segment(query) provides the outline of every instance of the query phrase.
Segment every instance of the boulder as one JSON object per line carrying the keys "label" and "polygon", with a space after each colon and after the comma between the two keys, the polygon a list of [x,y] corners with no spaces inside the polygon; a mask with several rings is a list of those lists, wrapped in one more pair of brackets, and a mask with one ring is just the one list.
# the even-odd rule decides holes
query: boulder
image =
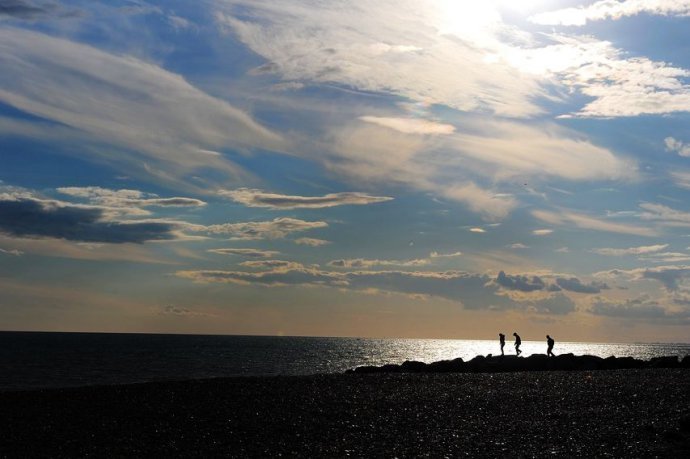
{"label": "boulder", "polygon": [[678,358],[675,356],[665,356],[663,357],[655,357],[650,360],[647,366],[651,368],[677,368],[679,365]]}
{"label": "boulder", "polygon": [[415,361],[405,361],[401,366],[401,370],[404,372],[417,373],[426,371],[427,364],[423,362]]}

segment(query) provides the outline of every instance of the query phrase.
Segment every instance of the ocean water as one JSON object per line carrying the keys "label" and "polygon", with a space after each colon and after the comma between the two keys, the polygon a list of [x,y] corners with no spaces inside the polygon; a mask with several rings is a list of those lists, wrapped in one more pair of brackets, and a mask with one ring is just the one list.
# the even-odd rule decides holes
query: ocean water
{"label": "ocean water", "polygon": [[[128,383],[163,380],[178,380],[217,377],[260,375],[302,375],[320,373],[336,373],[362,365],[379,365],[413,360],[429,362],[460,357],[467,360],[479,355],[500,354],[497,340],[382,339],[248,336],[60,333],[18,332],[0,332],[0,390],[6,390]],[[568,353],[602,356],[630,356],[646,360],[656,356],[684,356],[690,354],[690,344],[611,344],[568,342],[556,342],[555,354]],[[546,342],[522,341],[523,356],[546,352]],[[507,340],[505,350],[507,354],[514,353],[512,341]]]}

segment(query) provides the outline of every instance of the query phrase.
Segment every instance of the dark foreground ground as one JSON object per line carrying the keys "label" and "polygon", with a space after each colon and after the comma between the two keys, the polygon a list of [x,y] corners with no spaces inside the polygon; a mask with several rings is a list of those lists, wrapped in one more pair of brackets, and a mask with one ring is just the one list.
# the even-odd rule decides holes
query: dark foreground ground
{"label": "dark foreground ground", "polygon": [[272,457],[280,455],[310,457],[366,456],[371,457],[543,456],[690,457],[690,371],[682,368],[597,371],[437,374],[357,374],[296,377],[239,378],[20,392],[0,392],[0,457],[97,456],[195,456]]}

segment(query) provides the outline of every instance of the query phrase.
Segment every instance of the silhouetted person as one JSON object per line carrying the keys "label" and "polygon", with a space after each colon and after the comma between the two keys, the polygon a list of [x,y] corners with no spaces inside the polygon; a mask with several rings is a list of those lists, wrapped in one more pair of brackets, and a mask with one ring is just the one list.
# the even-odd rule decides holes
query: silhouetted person
{"label": "silhouetted person", "polygon": [[547,356],[555,356],[553,352],[552,351],[553,348],[555,343],[554,339],[552,338],[548,335],[546,335],[547,341]]}
{"label": "silhouetted person", "polygon": [[502,357],[504,355],[505,337],[505,335],[501,333],[499,333],[499,338],[501,353]]}
{"label": "silhouetted person", "polygon": [[516,352],[516,355],[520,355],[522,352],[519,348],[521,344],[521,339],[519,335],[515,332],[514,331],[513,335],[515,338],[515,342],[514,344]]}

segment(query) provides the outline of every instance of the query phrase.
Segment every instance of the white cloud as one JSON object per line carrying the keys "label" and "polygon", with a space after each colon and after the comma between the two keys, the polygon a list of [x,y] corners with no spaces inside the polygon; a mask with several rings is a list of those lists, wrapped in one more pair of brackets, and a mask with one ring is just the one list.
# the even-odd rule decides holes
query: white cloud
{"label": "white cloud", "polygon": [[511,67],[495,65],[486,59],[486,49],[502,47],[501,38],[517,35],[513,29],[504,25],[495,6],[489,3],[473,4],[448,0],[420,1],[404,0],[349,3],[346,8],[334,3],[314,1],[298,2],[277,2],[265,0],[226,0],[220,4],[217,19],[220,25],[233,33],[252,50],[268,62],[262,70],[277,73],[286,81],[304,81],[314,83],[336,83],[362,90],[394,93],[414,100],[443,104],[464,111],[488,111],[507,116],[529,116],[543,111],[534,103],[534,97],[545,94],[537,79],[520,73]]}
{"label": "white cloud", "polygon": [[[547,176],[563,178],[570,180],[618,179],[634,177],[636,172],[634,163],[616,156],[608,149],[594,145],[580,134],[552,123],[541,123],[537,126],[514,122],[483,120],[466,122],[467,127],[472,129],[473,133],[459,133],[449,138],[449,144],[463,160],[463,164],[466,168],[467,158],[476,161],[478,165],[490,165],[489,174],[491,178],[506,179],[529,176]],[[474,168],[481,171],[482,167],[478,166]],[[599,167],[591,167],[595,163]]]}
{"label": "white cloud", "polygon": [[602,255],[613,256],[643,255],[658,252],[668,247],[668,244],[657,244],[659,245],[642,246],[626,248],[622,249],[612,248],[603,248],[593,249],[592,252]]}
{"label": "white cloud", "polygon": [[657,234],[656,230],[646,227],[612,222],[600,219],[576,212],[568,211],[555,212],[538,210],[534,210],[531,215],[542,221],[553,225],[566,226],[571,226],[579,228],[633,235],[644,236],[653,236]]}
{"label": "white cloud", "polygon": [[214,234],[225,234],[231,236],[231,239],[240,240],[275,239],[284,238],[294,232],[300,232],[319,228],[323,228],[328,226],[327,222],[317,221],[307,221],[286,217],[284,218],[277,218],[271,221],[248,222],[217,224],[197,228],[196,231],[202,231]]}
{"label": "white cloud", "polygon": [[217,249],[210,249],[206,251],[212,253],[223,255],[236,255],[241,256],[247,258],[270,258],[281,253],[277,251],[271,251],[258,249],[244,248],[219,248]]}
{"label": "white cloud", "polygon": [[483,229],[478,227],[473,227],[468,229],[470,230],[468,231],[475,233],[486,233],[486,230]]}
{"label": "white cloud", "polygon": [[521,243],[512,243],[514,244],[510,244],[508,247],[512,249],[526,249],[530,247],[526,245]]}
{"label": "white cloud", "polygon": [[304,269],[304,266],[300,263],[290,261],[278,260],[254,260],[250,261],[246,261],[239,264],[243,266],[252,268],[267,269],[277,272],[295,270]]}
{"label": "white cloud", "polygon": [[59,192],[66,195],[88,199],[90,202],[101,205],[115,207],[125,207],[129,206],[146,207],[152,206],[165,207],[193,207],[206,206],[205,202],[198,199],[183,197],[177,197],[161,198],[154,194],[130,189],[111,190],[95,186],[88,187],[62,187],[55,189]]}
{"label": "white cloud", "polygon": [[388,128],[407,134],[434,135],[452,134],[455,130],[455,126],[434,121],[416,118],[397,118],[387,117],[361,116],[359,119],[366,122],[379,125]]}
{"label": "white cloud", "polygon": [[655,253],[645,256],[640,256],[639,259],[645,261],[649,261],[655,263],[677,263],[690,262],[690,254],[686,253],[678,252],[661,252],[659,253]]}
{"label": "white cloud", "polygon": [[690,110],[690,87],[684,83],[690,71],[661,62],[653,61],[645,57],[627,57],[623,51],[614,47],[610,42],[598,40],[588,36],[549,35],[556,44],[528,49],[510,50],[497,57],[525,72],[554,79],[572,90],[578,90],[583,94],[594,99],[573,115],[580,117],[610,117],[633,116],[644,114],[661,114]]}
{"label": "white cloud", "polygon": [[314,238],[302,237],[304,238],[298,238],[293,241],[296,244],[300,245],[304,245],[314,247],[318,247],[330,244],[331,242],[326,240]]}
{"label": "white cloud", "polygon": [[681,285],[686,279],[690,278],[690,265],[666,265],[662,266],[638,268],[629,270],[616,269],[604,272],[596,273],[594,277],[611,278],[625,278],[633,280],[653,280],[661,283],[667,291],[676,291],[680,289]]}
{"label": "white cloud", "polygon": [[[141,175],[144,171],[162,180],[176,180],[179,176],[202,167],[210,167],[230,178],[237,178],[246,175],[239,167],[221,156],[207,155],[204,151],[227,148],[240,149],[260,148],[275,150],[283,143],[280,137],[257,123],[246,113],[219,99],[210,96],[191,85],[180,76],[133,57],[110,54],[89,46],[25,30],[6,28],[0,30],[0,40],[4,45],[0,50],[0,101],[36,116],[42,117],[72,128],[71,135],[82,140],[80,152],[128,169],[128,173]],[[113,155],[110,146],[118,147],[118,155]]]}
{"label": "white cloud", "polygon": [[433,259],[434,258],[446,258],[462,256],[462,252],[458,251],[457,252],[445,253],[441,253],[434,251],[429,254],[429,257]]}
{"label": "white cloud", "polygon": [[670,172],[671,176],[676,185],[682,188],[690,189],[690,171],[681,171],[678,170]]}
{"label": "white cloud", "polygon": [[609,19],[615,20],[625,17],[643,14],[670,16],[690,16],[690,1],[686,0],[627,0],[623,1],[609,0],[600,0],[583,7],[574,7],[537,14],[528,19],[534,23],[546,25],[583,26],[589,21],[595,21]]}
{"label": "white cloud", "polygon": [[311,197],[283,195],[275,193],[269,193],[257,189],[242,188],[234,190],[219,190],[218,194],[249,207],[262,207],[272,209],[319,208],[325,208],[343,205],[363,205],[389,201],[394,198],[386,197],[372,196],[364,193],[356,192],[349,192],[333,193],[322,196]]}
{"label": "white cloud", "polygon": [[423,266],[429,264],[429,259],[396,260],[365,259],[359,258],[357,259],[339,259],[328,262],[328,266],[343,268],[368,268],[378,266],[401,266],[405,267],[418,266]]}
{"label": "white cloud", "polygon": [[469,183],[447,187],[442,193],[444,197],[465,203],[471,210],[482,215],[488,220],[492,221],[499,220],[506,217],[513,208],[517,205],[517,201],[513,197],[491,192],[481,188],[471,182]]}
{"label": "white cloud", "polygon": [[[349,4],[348,8],[313,0],[306,3],[234,0],[226,0],[217,17],[220,24],[230,30],[251,49],[269,62],[262,69],[278,74],[287,81],[302,81],[314,83],[336,83],[357,89],[390,93],[418,101],[441,104],[466,112],[492,113],[514,117],[528,117],[545,111],[536,103],[540,98],[565,99],[565,95],[554,96],[545,89],[556,84],[594,98],[576,116],[591,117],[634,116],[642,114],[659,114],[690,110],[690,91],[683,81],[689,75],[688,71],[642,57],[629,57],[610,43],[585,36],[533,35],[504,24],[495,3],[485,2],[481,4],[448,0],[425,1],[399,0]],[[616,6],[616,2],[607,1],[599,6]],[[545,39],[550,39],[554,45],[542,45]],[[657,11],[670,11],[681,6],[669,7]],[[462,68],[462,78],[457,78],[458,70]]]}
{"label": "white cloud", "polygon": [[677,210],[661,204],[649,203],[643,203],[639,206],[646,211],[640,214],[641,219],[656,221],[665,226],[686,227],[690,226],[690,213]]}
{"label": "white cloud", "polygon": [[549,229],[537,229],[532,231],[532,234],[538,236],[543,236],[548,235],[553,233],[553,230]]}
{"label": "white cloud", "polygon": [[672,137],[667,137],[664,139],[666,150],[670,152],[674,152],[681,156],[686,157],[690,157],[690,144],[685,143]]}
{"label": "white cloud", "polygon": [[24,254],[25,253],[17,249],[4,249],[0,248],[0,254],[3,254],[15,256],[20,256]]}

